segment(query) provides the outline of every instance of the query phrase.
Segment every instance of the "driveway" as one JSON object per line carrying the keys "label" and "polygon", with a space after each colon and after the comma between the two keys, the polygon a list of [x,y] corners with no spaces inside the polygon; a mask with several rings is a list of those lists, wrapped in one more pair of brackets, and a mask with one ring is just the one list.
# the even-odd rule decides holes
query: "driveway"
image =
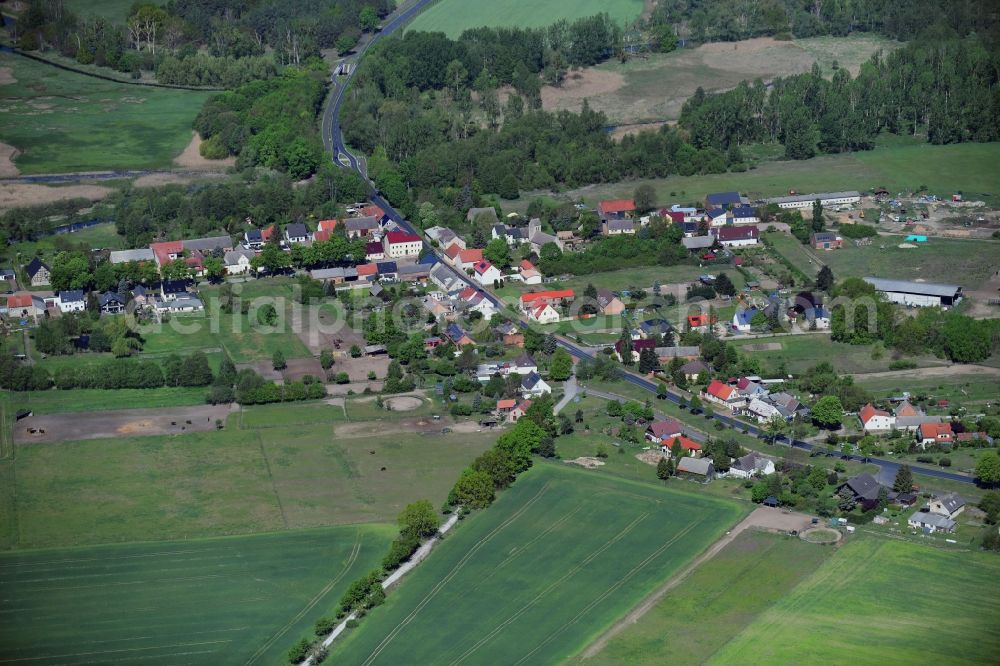
{"label": "driveway", "polygon": [[554,408],[554,413],[559,414],[575,397],[579,390],[577,379],[574,373],[568,380],[564,382],[564,389],[565,393],[562,399],[558,402]]}

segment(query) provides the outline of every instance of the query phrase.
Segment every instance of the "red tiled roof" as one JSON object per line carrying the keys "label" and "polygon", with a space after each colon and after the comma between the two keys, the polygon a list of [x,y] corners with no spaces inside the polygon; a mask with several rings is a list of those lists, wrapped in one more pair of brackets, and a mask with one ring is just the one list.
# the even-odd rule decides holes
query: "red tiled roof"
{"label": "red tiled roof", "polygon": [[[688,315],[688,324],[693,327],[697,327],[710,324],[710,315],[703,314],[701,315]],[[711,323],[716,323],[717,321],[716,317],[711,317]]]}
{"label": "red tiled roof", "polygon": [[568,290],[557,290],[534,292],[526,293],[521,295],[520,299],[522,303],[530,303],[539,300],[546,300],[550,301],[555,300],[574,297],[574,290],[566,289]]}
{"label": "red tiled roof", "polygon": [[320,221],[318,227],[318,231],[331,231],[335,229],[339,223],[339,220],[335,219],[329,219]]}
{"label": "red tiled roof", "polygon": [[496,404],[496,409],[500,410],[513,409],[517,404],[516,400],[512,399],[506,399],[504,400],[499,400]]}
{"label": "red tiled roof", "polygon": [[634,200],[626,199],[618,199],[616,200],[609,200],[601,201],[598,206],[598,211],[604,214],[630,212],[635,210],[636,206]]}
{"label": "red tiled roof", "polygon": [[729,241],[754,239],[758,238],[758,229],[756,225],[751,225],[747,226],[725,226],[718,229],[718,237],[720,241]]}
{"label": "red tiled roof", "polygon": [[859,412],[859,417],[862,423],[865,424],[874,416],[890,416],[888,412],[876,409],[870,402],[864,406]]}
{"label": "red tiled roof", "polygon": [[470,263],[476,263],[483,260],[483,249],[466,249],[464,250],[459,250],[458,255],[459,260],[461,264]]}
{"label": "red tiled roof", "polygon": [[385,216],[385,211],[379,205],[371,204],[360,209],[359,214],[363,217],[373,217],[380,218]]}
{"label": "red tiled roof", "polygon": [[661,438],[680,434],[682,431],[682,427],[679,421],[673,418],[662,421],[656,421],[650,424],[648,429],[653,436],[657,438]]}
{"label": "red tiled roof", "polygon": [[321,242],[325,242],[329,241],[333,233],[332,229],[321,229],[314,233],[314,241]]}
{"label": "red tiled roof", "polygon": [[520,270],[537,270],[536,268],[529,260],[525,259],[520,262]]}
{"label": "red tiled roof", "polygon": [[451,259],[453,259],[458,256],[461,251],[461,247],[456,243],[452,243],[445,251],[445,255]]}
{"label": "red tiled roof", "polygon": [[277,230],[275,226],[273,224],[261,231],[262,240],[266,242],[273,238]]}
{"label": "red tiled roof", "polygon": [[359,276],[364,276],[373,275],[377,274],[377,265],[372,263],[357,265],[357,271]]}
{"label": "red tiled roof", "polygon": [[493,266],[488,260],[483,259],[475,264],[474,269],[480,275],[484,274],[490,270]]}
{"label": "red tiled roof", "polygon": [[33,302],[31,293],[22,293],[20,294],[13,294],[7,297],[7,304],[9,309],[31,307]]}
{"label": "red tiled roof", "polygon": [[149,246],[154,254],[158,265],[162,265],[171,262],[170,255],[180,255],[183,251],[183,241],[169,241],[167,242],[154,243]]}
{"label": "red tiled roof", "polygon": [[540,317],[545,310],[545,309],[551,307],[547,304],[543,304],[534,308],[534,316],[536,319]]}
{"label": "red tiled roof", "polygon": [[713,379],[708,386],[706,390],[706,393],[715,397],[721,400],[727,400],[732,396],[734,389],[718,380]]}
{"label": "red tiled roof", "polygon": [[920,425],[920,434],[923,439],[932,439],[949,438],[953,435],[950,423],[924,423]]}
{"label": "red tiled roof", "polygon": [[409,243],[416,242],[420,242],[421,240],[419,236],[407,232],[397,231],[387,233],[386,237],[390,245],[395,244]]}
{"label": "red tiled roof", "polygon": [[701,450],[701,445],[690,438],[681,435],[677,437],[671,438],[666,442],[663,443],[671,448],[675,441],[678,441],[682,448],[689,451],[694,450]]}
{"label": "red tiled roof", "polygon": [[522,411],[526,411],[532,404],[532,400],[523,400],[515,409]]}

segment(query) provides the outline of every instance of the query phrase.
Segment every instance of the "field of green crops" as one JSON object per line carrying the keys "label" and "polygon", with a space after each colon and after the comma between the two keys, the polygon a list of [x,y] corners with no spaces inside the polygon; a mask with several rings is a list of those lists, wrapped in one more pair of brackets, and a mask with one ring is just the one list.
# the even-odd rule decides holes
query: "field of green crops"
{"label": "field of green crops", "polygon": [[542,464],[522,476],[490,509],[472,516],[457,528],[381,607],[375,609],[339,645],[334,643],[331,663],[367,664],[434,663],[548,664],[572,656],[652,590],[708,546],[741,517],[741,505],[689,492],[614,479],[559,464]]}
{"label": "field of green crops", "polygon": [[760,616],[710,660],[711,664],[785,664],[789,663],[910,664],[991,664],[1000,656],[1000,597],[996,593],[1000,561],[994,554],[944,551],[911,543],[859,537],[840,548],[834,556],[816,570],[814,574]]}
{"label": "field of green crops", "polygon": [[488,4],[471,0],[441,0],[420,14],[408,27],[413,30],[444,32],[452,38],[458,37],[464,30],[477,27],[544,27],[565,19],[569,21],[605,12],[620,23],[628,23],[638,17],[643,8],[643,0],[575,0],[569,3],[562,0],[497,0]]}
{"label": "field of green crops", "polygon": [[311,631],[315,619],[329,612],[351,582],[378,564],[395,532],[393,527],[364,525],[246,537],[33,551],[0,555],[0,663],[97,664],[281,664],[290,645]]}

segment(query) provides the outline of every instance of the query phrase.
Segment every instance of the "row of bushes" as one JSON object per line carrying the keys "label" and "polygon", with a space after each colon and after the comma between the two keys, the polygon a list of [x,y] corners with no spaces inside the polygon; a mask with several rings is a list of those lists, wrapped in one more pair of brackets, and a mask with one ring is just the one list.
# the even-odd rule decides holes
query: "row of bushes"
{"label": "row of bushes", "polygon": [[158,362],[129,359],[112,359],[81,367],[65,366],[56,370],[54,375],[45,367],[24,364],[9,356],[4,356],[0,364],[0,387],[16,391],[48,390],[54,386],[60,389],[148,389],[166,386],[204,386],[213,382],[213,375],[206,356],[199,351],[185,358],[174,355],[168,358],[162,367]]}

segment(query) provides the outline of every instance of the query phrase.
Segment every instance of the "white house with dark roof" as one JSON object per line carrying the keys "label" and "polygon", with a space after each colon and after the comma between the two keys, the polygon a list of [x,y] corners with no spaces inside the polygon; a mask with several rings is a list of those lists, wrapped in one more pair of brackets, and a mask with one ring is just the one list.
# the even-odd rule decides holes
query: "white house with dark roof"
{"label": "white house with dark roof", "polygon": [[537,397],[551,392],[551,388],[541,377],[537,372],[531,372],[523,376],[521,386],[523,397]]}
{"label": "white house with dark roof", "polygon": [[945,515],[920,511],[916,511],[908,520],[908,524],[911,528],[920,529],[928,533],[934,533],[939,531],[946,532],[951,532],[955,530],[956,522]]}
{"label": "white house with dark roof", "polygon": [[770,475],[775,472],[774,461],[756,452],[751,452],[743,456],[734,460],[730,468],[725,474],[726,477],[747,479],[753,477]]}
{"label": "white house with dark roof", "polygon": [[228,275],[234,275],[243,274],[251,271],[251,261],[255,255],[254,251],[242,248],[231,250],[225,253],[224,258],[224,262]]}
{"label": "white house with dark roof", "polygon": [[928,504],[928,508],[931,513],[942,515],[954,520],[964,509],[966,505],[965,499],[955,493],[949,493],[942,496],[933,498]]}
{"label": "white house with dark roof", "polygon": [[67,290],[59,292],[57,299],[57,306],[62,313],[81,312],[85,310],[86,306],[86,296],[82,290]]}

